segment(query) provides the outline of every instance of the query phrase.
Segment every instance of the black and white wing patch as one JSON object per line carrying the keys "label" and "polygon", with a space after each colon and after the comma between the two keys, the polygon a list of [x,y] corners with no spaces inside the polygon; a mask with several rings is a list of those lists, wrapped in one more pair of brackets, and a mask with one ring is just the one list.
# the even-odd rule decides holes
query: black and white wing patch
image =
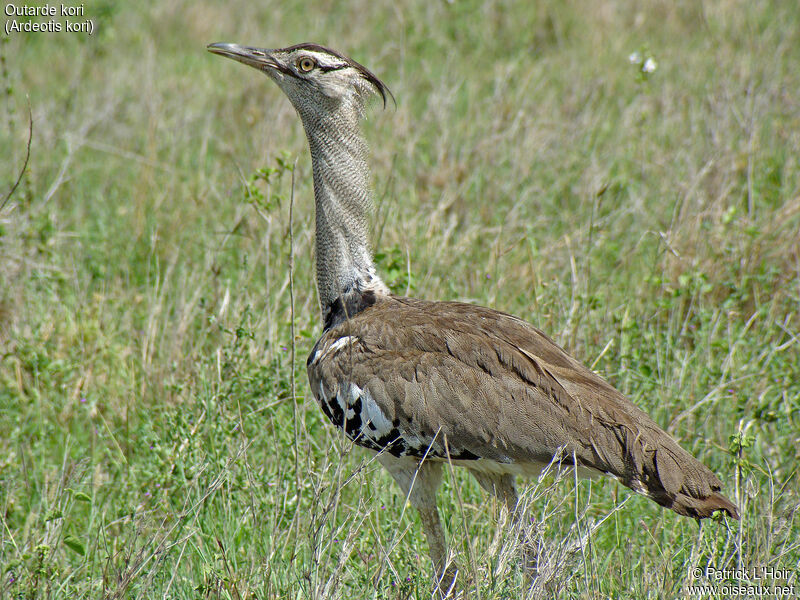
{"label": "black and white wing patch", "polygon": [[356,444],[378,452],[384,451],[398,457],[406,456],[451,459],[474,460],[480,458],[466,449],[455,448],[435,431],[421,431],[408,416],[398,413],[391,398],[377,398],[370,392],[358,367],[359,359],[367,350],[356,336],[335,337],[325,334],[312,351],[307,362],[309,380],[313,393],[323,412],[333,424],[343,430],[347,437]]}

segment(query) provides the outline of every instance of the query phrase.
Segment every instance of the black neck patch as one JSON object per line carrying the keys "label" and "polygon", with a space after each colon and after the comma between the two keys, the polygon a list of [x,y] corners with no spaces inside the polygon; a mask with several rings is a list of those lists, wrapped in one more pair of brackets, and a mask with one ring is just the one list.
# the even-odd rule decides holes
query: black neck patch
{"label": "black neck patch", "polygon": [[373,305],[377,302],[377,294],[372,290],[360,291],[362,290],[353,289],[347,293],[340,296],[330,305],[324,311],[324,327],[323,332],[327,332],[331,328],[336,326],[346,321],[365,309]]}

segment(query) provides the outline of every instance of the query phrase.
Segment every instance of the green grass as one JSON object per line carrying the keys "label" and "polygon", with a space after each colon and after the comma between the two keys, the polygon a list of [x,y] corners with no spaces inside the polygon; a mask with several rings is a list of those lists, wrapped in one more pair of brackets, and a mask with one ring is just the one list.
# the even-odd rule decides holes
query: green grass
{"label": "green grass", "polygon": [[[373,149],[376,242],[381,268],[396,291],[431,299],[465,299],[517,314],[536,324],[620,388],[724,479],[726,492],[742,509],[742,522],[694,524],[632,494],[613,481],[527,483],[522,489],[540,528],[528,528],[559,566],[528,596],[603,599],[685,597],[692,567],[789,569],[797,591],[800,560],[800,339],[800,9],[792,2],[431,2],[408,4],[357,1],[316,5],[277,3],[87,3],[96,34],[20,34],[0,38],[0,205],[24,166],[30,106],[33,118],[32,156],[19,186],[0,213],[0,598],[429,598],[431,569],[417,517],[365,451],[351,447],[326,423],[307,387],[303,363],[321,329],[313,280],[313,197],[305,138],[295,112],[276,87],[254,71],[207,54],[205,44],[223,40],[271,47],[318,40],[350,54],[384,79],[397,99],[397,109],[373,110],[365,127]],[[494,599],[525,596],[518,543],[496,521],[499,510],[465,473],[455,473],[440,492],[440,509],[459,561],[468,573],[467,597]],[[654,57],[659,68],[647,77],[627,59],[634,50]],[[294,223],[288,220],[294,169]],[[293,290],[288,272],[294,246]]]}

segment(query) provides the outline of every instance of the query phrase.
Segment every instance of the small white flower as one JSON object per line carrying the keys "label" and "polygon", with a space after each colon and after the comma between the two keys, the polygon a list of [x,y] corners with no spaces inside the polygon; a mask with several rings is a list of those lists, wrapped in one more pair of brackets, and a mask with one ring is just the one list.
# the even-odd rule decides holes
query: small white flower
{"label": "small white flower", "polygon": [[629,55],[628,59],[631,64],[639,64],[642,62],[642,58],[639,52],[634,52]]}
{"label": "small white flower", "polygon": [[644,63],[641,70],[645,73],[653,73],[657,68],[657,62],[652,58],[648,58]]}

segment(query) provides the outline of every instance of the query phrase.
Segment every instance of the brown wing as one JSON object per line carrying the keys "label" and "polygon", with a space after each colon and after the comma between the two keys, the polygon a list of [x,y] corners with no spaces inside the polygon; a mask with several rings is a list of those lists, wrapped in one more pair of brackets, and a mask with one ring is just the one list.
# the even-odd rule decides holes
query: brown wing
{"label": "brown wing", "polygon": [[501,464],[548,464],[562,447],[569,460],[574,456],[579,466],[614,475],[629,487],[682,514],[702,518],[721,508],[737,518],[736,508],[717,492],[722,484],[712,472],[683,449],[647,415],[596,374],[569,356],[545,334],[512,315],[468,304],[387,297],[325,333],[310,356],[308,372],[312,390],[330,419],[360,445],[401,455],[448,457],[465,460],[489,460]]}

